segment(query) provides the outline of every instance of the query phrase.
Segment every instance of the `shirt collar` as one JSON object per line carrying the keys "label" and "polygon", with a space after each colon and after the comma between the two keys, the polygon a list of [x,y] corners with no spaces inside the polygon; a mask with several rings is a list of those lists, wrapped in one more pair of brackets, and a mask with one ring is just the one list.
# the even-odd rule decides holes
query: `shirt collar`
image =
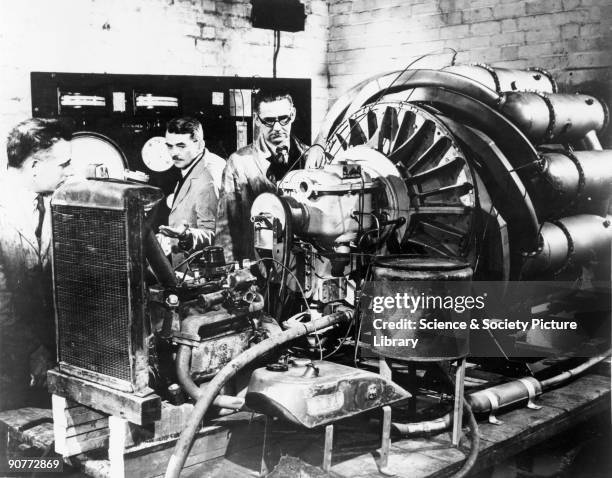
{"label": "shirt collar", "polygon": [[[276,151],[272,151],[269,146],[265,141],[262,134],[260,135],[256,144],[258,150],[261,154],[261,156],[269,162],[272,157],[276,154]],[[291,153],[292,140],[291,136],[288,145],[288,152]]]}
{"label": "shirt collar", "polygon": [[186,168],[180,170],[182,177],[185,178],[192,170],[196,165],[198,162],[202,160],[205,154],[206,149],[204,149],[200,155]]}

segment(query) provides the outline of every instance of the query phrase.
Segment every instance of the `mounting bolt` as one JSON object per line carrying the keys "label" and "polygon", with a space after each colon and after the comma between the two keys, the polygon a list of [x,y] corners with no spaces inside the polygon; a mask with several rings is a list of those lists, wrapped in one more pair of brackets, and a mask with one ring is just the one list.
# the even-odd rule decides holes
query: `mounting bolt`
{"label": "mounting bolt", "polygon": [[372,384],[368,386],[366,394],[367,396],[367,400],[373,400],[377,399],[379,394],[378,392],[378,388],[373,384]]}
{"label": "mounting bolt", "polygon": [[179,304],[179,300],[178,296],[174,294],[170,294],[167,298],[166,301],[166,305],[168,305],[170,307],[177,307]]}

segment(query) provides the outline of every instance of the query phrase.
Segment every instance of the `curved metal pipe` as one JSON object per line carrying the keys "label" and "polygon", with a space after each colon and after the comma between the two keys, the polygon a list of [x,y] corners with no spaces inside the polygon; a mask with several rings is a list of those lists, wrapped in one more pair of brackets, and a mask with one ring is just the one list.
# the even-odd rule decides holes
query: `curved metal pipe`
{"label": "curved metal pipe", "polygon": [[558,375],[542,381],[540,383],[543,391],[546,391],[567,381],[597,364],[604,360],[606,358],[612,353],[612,349],[609,349],[606,353],[590,359],[578,366],[562,373]]}
{"label": "curved metal pipe", "polygon": [[178,382],[191,398],[197,400],[201,394],[201,390],[200,389],[191,378],[189,373],[191,358],[191,347],[180,343],[177,353],[176,360],[176,370]]}
{"label": "curved metal pipe", "polygon": [[[540,381],[532,377],[524,377],[517,380],[474,392],[467,396],[471,405],[477,413],[487,413],[494,411],[493,408],[502,409],[507,406],[521,402],[530,400],[546,391],[567,381],[590,368],[605,359],[612,352],[612,348],[603,354],[592,358],[580,365],[551,378]],[[491,399],[498,403],[492,404],[491,405]]]}
{"label": "curved metal pipe", "polygon": [[[509,385],[508,390],[513,392],[513,396],[510,397],[510,401],[499,401],[500,408],[529,398],[528,391],[524,386],[517,386],[523,383],[521,380],[529,379],[534,385],[534,390],[539,395],[544,392],[567,381],[594,366],[602,361],[612,353],[612,348],[605,353],[590,359],[578,366],[546,380],[538,381],[532,377],[526,377],[520,380],[516,380],[503,385]],[[413,423],[399,423],[393,422],[392,425],[400,434],[405,435],[427,434],[441,432],[447,429],[451,423],[451,414],[449,413],[437,419]],[[496,386],[470,393],[466,398],[472,405],[477,407],[477,411],[484,413],[490,411],[490,407],[488,407],[481,402],[473,399],[476,395],[490,393],[500,386]]]}
{"label": "curved metal pipe", "polygon": [[[480,439],[476,420],[472,409],[465,399],[464,401],[464,410],[468,416],[469,424],[471,432],[471,445],[469,457],[464,463],[462,467],[452,478],[462,478],[466,476],[475,464],[479,449]],[[436,420],[405,424],[394,423],[391,425],[403,435],[410,435],[422,433],[428,433],[445,430],[450,426],[451,420],[450,414],[448,414]],[[539,382],[540,393],[560,384],[585,371],[605,359],[612,351],[610,348],[605,354],[595,357],[576,367],[551,378]],[[509,385],[508,390],[512,389],[513,393],[512,399],[504,403],[499,403],[500,407],[523,400],[530,399],[528,389],[523,386],[518,386],[519,382],[522,385],[521,379],[504,385]],[[486,412],[491,410],[486,410],[481,406],[480,412]],[[485,391],[491,391],[498,387],[491,387]],[[475,394],[470,394],[467,398],[471,398]],[[537,381],[531,377],[528,377],[534,381]],[[476,394],[483,392],[479,390]]]}
{"label": "curved metal pipe", "polygon": [[[463,404],[464,408],[464,412],[468,418],[468,425],[471,431],[470,438],[471,445],[469,455],[458,472],[451,476],[451,478],[463,478],[470,472],[476,462],[480,447],[480,437],[477,422],[473,412],[468,403],[464,400]],[[408,426],[432,423],[436,423],[435,427],[438,427],[437,423],[442,420],[445,420],[448,416],[448,425],[435,431],[442,431],[450,426],[450,414],[437,420],[432,421],[422,422],[419,424],[400,424],[394,423],[391,425],[403,434],[413,434],[418,432],[408,431]]]}
{"label": "curved metal pipe", "polygon": [[160,283],[166,288],[175,288],[178,282],[171,265],[164,254],[162,249],[151,229],[147,227],[144,236],[144,245],[145,255],[155,275]]}
{"label": "curved metal pipe", "polygon": [[599,139],[595,130],[591,130],[584,136],[583,140],[587,149],[592,150],[599,151],[603,150],[601,143]]}
{"label": "curved metal pipe", "polygon": [[[193,400],[198,400],[203,393],[202,389],[192,380],[189,373],[191,357],[191,348],[181,343],[177,352],[176,365],[177,378],[181,386]],[[245,401],[243,398],[226,395],[219,395],[213,400],[213,405],[217,407],[232,410],[238,410],[244,407]]]}
{"label": "curved metal pipe", "polygon": [[450,413],[448,413],[437,419],[411,423],[401,423],[393,422],[391,426],[403,435],[410,435],[433,434],[447,430],[450,427],[452,418]]}
{"label": "curved metal pipe", "polygon": [[184,430],[181,434],[169,461],[165,476],[167,478],[178,478],[181,470],[186,460],[196,432],[199,428],[200,422],[224,384],[240,370],[250,363],[264,354],[285,343],[323,328],[348,320],[352,317],[352,311],[346,310],[327,315],[298,327],[290,329],[263,341],[246,350],[222,368],[212,380],[207,384],[195,405],[192,415]]}

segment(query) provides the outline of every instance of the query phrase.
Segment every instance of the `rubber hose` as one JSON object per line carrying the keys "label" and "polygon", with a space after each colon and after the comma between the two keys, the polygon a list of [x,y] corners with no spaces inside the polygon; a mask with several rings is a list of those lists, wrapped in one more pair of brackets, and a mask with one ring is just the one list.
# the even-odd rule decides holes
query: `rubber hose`
{"label": "rubber hose", "polygon": [[350,310],[336,312],[314,320],[299,327],[292,328],[265,340],[244,351],[221,369],[202,391],[201,395],[197,402],[186,426],[179,438],[169,461],[165,476],[167,478],[178,478],[186,459],[201,421],[216,396],[222,388],[224,384],[240,370],[259,357],[279,346],[302,336],[310,334],[316,330],[348,320],[353,316]]}
{"label": "rubber hose", "polygon": [[480,445],[480,437],[477,422],[473,412],[472,412],[471,408],[464,399],[464,411],[468,417],[468,425],[470,429],[470,441],[471,443],[469,455],[458,472],[454,474],[451,478],[463,478],[469,473],[475,464],[478,456]]}
{"label": "rubber hose", "polygon": [[[194,382],[189,373],[192,350],[188,345],[180,344],[177,352],[176,365],[177,378],[181,386],[193,400],[198,400],[203,393],[203,389]],[[217,395],[212,404],[227,411],[223,413],[231,413],[244,407],[244,398],[226,395]]]}

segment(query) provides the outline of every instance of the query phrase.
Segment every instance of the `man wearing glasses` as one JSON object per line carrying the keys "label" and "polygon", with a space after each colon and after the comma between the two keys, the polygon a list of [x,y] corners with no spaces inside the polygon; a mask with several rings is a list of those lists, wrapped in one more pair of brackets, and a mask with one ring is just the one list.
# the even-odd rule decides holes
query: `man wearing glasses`
{"label": "man wearing glasses", "polygon": [[253,143],[232,154],[228,160],[223,175],[223,185],[220,200],[218,226],[216,243],[224,247],[229,260],[253,259],[255,257],[253,228],[250,218],[250,208],[255,198],[262,193],[276,191],[276,185],[290,169],[298,169],[303,167],[303,153],[306,147],[290,133],[296,114],[292,98],[286,91],[262,90],[256,94],[254,105],[255,111],[256,137]]}

